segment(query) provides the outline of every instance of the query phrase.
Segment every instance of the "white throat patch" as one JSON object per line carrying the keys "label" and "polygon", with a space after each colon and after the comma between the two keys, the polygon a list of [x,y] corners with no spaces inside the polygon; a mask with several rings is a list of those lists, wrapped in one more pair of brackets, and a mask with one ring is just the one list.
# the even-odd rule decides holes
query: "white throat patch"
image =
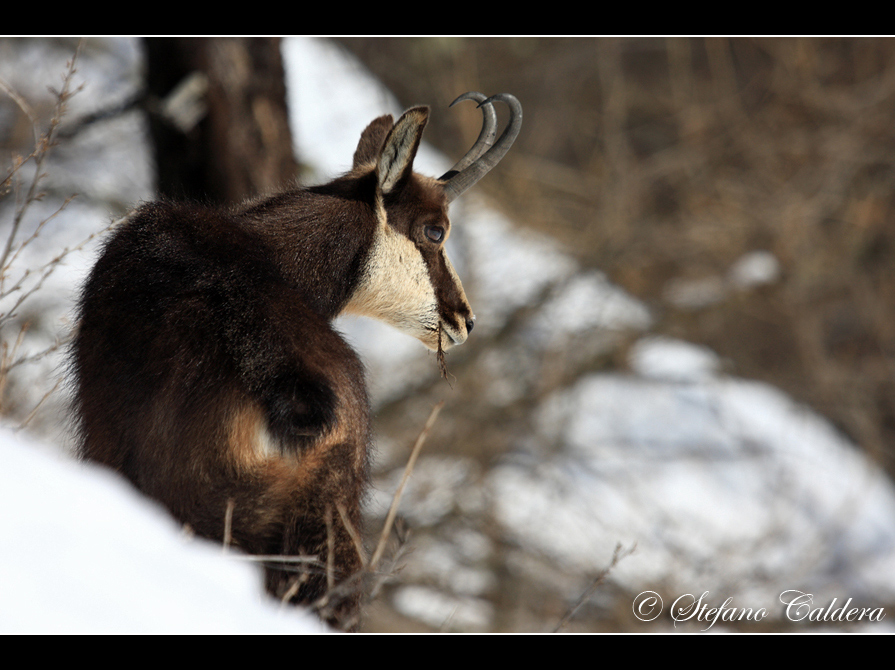
{"label": "white throat patch", "polygon": [[345,308],[345,312],[377,318],[415,337],[431,348],[436,347],[439,320],[436,296],[426,264],[416,245],[405,236],[395,231],[383,221],[378,227],[375,240],[361,281]]}

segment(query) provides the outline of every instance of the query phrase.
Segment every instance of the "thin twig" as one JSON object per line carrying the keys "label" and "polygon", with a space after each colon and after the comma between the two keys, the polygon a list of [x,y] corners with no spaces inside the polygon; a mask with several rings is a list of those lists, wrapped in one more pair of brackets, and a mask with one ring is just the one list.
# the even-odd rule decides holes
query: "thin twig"
{"label": "thin twig", "polygon": [[335,551],[335,540],[333,530],[332,509],[332,505],[327,505],[326,508],[325,520],[327,529],[327,559],[326,566],[327,590],[331,591],[335,583],[334,573]]}
{"label": "thin twig", "polygon": [[309,578],[308,573],[304,572],[293,580],[290,586],[286,591],[281,598],[281,606],[287,605],[290,601],[298,592],[302,584],[306,582]]}
{"label": "thin twig", "polygon": [[33,110],[26,100],[19,95],[13,88],[0,79],[0,88],[5,94],[11,98],[26,116],[30,119],[32,126],[33,140],[35,145],[38,145],[39,135],[37,121],[37,117]]}
{"label": "thin twig", "polygon": [[438,343],[436,357],[440,373],[443,378],[447,379],[447,370],[444,351],[442,345],[443,328],[439,322],[438,335],[437,339]]}
{"label": "thin twig", "polygon": [[[449,373],[446,364],[446,359],[444,350],[442,346],[443,327],[441,323],[439,323],[438,334],[438,343],[436,355],[437,362],[441,376],[448,382],[449,386],[453,387],[448,377]],[[450,375],[455,379],[454,375]]]}
{"label": "thin twig", "polygon": [[40,221],[31,235],[19,244],[8,260],[5,266],[7,268],[13,265],[22,251],[32,242],[37,238],[42,230],[48,223],[54,219],[70,204],[73,199],[77,197],[77,194],[72,194],[63,201],[56,211]]}
{"label": "thin twig", "polygon": [[380,570],[378,578],[373,580],[369,595],[369,600],[375,600],[383,587],[387,582],[389,577],[401,571],[397,567],[407,550],[409,532],[405,530],[401,532],[397,524],[395,528],[398,545],[395,550],[390,556],[387,565]]}
{"label": "thin twig", "polygon": [[2,408],[3,389],[7,380],[9,370],[14,366],[16,362],[15,358],[19,349],[23,342],[27,331],[30,326],[30,322],[25,322],[21,327],[15,343],[10,347],[6,341],[2,341],[2,351],[0,351],[0,408]]}
{"label": "thin twig", "polygon": [[336,506],[343,524],[345,528],[352,540],[361,562],[363,569],[367,568],[367,557],[364,550],[362,541],[357,531],[348,516],[347,510],[345,506],[342,502],[337,502]]}
{"label": "thin twig", "polygon": [[69,343],[75,334],[68,332],[61,337],[57,336],[53,344],[49,345],[45,348],[32,354],[24,355],[6,364],[0,364],[0,375],[8,374],[12,370],[22,365],[36,362],[50,355]]}
{"label": "thin twig", "polygon": [[[0,316],[0,324],[14,315],[14,310],[23,303],[25,299],[39,289],[42,284],[55,270],[69,254],[81,250],[95,238],[104,234],[127,219],[128,215],[111,223],[103,229],[93,232],[77,244],[71,247],[65,247],[60,253],[40,267],[33,269],[29,268],[25,270],[14,285],[8,289],[3,289],[0,293],[0,299],[4,298],[21,289],[26,279],[32,275],[40,274],[40,278],[37,284],[17,298],[15,306]],[[5,266],[1,269],[4,273],[9,267]]]}
{"label": "thin twig", "polygon": [[46,392],[34,408],[24,420],[15,428],[14,432],[17,432],[25,428],[34,417],[47,399],[58,389],[62,382],[62,378],[59,378],[53,388]]}
{"label": "thin twig", "polygon": [[584,604],[587,602],[596,590],[605,580],[617,563],[621,560],[634,552],[636,548],[636,543],[629,548],[623,551],[621,543],[618,543],[615,547],[610,565],[600,572],[580,597],[573,608],[566,614],[554,630],[554,633],[558,632],[567,625]]}
{"label": "thin twig", "polygon": [[232,540],[232,526],[233,514],[235,506],[235,501],[228,498],[225,514],[224,532],[223,541],[223,553],[227,553]]}
{"label": "thin twig", "polygon": [[423,445],[445,401],[440,401],[433,408],[426,422],[415,443],[401,480],[393,498],[380,538],[369,567],[369,571],[375,571],[382,557],[393,524],[395,519],[402,494]]}
{"label": "thin twig", "polygon": [[43,176],[41,171],[45,160],[53,144],[55,132],[65,113],[68,101],[74,93],[71,89],[71,83],[76,70],[76,64],[83,40],[79,44],[64,76],[62,89],[56,94],[56,106],[47,131],[37,139],[37,146],[34,154],[35,174],[31,181],[22,206],[17,209],[14,215],[12,225],[3,250],[0,254],[0,268],[5,268],[16,237],[24,216],[31,204],[39,198],[37,191],[38,185]]}
{"label": "thin twig", "polygon": [[259,554],[255,555],[244,554],[246,555],[235,555],[230,557],[239,560],[251,562],[265,562],[290,563],[302,563],[322,567],[322,564],[317,556],[283,555],[278,554],[266,555]]}

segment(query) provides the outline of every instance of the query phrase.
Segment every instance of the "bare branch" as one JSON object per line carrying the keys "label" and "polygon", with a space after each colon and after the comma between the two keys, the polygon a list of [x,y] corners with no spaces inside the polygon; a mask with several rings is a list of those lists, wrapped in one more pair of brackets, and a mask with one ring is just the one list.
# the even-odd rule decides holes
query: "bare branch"
{"label": "bare branch", "polygon": [[50,149],[53,145],[56,130],[65,113],[68,101],[75,92],[70,89],[76,69],[77,60],[83,40],[78,45],[63,78],[62,89],[56,93],[56,105],[47,130],[43,135],[36,138],[36,147],[34,153],[35,173],[30,183],[22,205],[16,210],[10,232],[0,256],[0,268],[6,268],[8,259],[12,250],[20,227],[25,215],[32,203],[39,199],[38,188],[40,182],[44,176],[41,171]]}

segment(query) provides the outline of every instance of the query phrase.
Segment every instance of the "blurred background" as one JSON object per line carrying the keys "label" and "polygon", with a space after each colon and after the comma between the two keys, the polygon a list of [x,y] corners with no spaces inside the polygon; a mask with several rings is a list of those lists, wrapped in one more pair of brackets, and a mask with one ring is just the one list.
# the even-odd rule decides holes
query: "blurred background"
{"label": "blurred background", "polygon": [[[583,266],[597,268],[652,308],[656,331],[707,345],[731,363],[736,374],[773,383],[824,414],[891,473],[895,472],[895,404],[893,353],[895,330],[893,187],[894,39],[605,38],[417,39],[365,39],[342,40],[404,102],[426,101],[443,108],[458,90],[511,91],[525,102],[525,130],[503,166],[482,186],[516,222],[554,236]],[[740,258],[759,249],[776,258],[779,272],[759,290],[727,293],[721,280]],[[452,114],[435,114],[427,137],[447,152],[466,143]]]}
{"label": "blurred background", "polygon": [[[453,212],[452,256],[479,320],[469,343],[449,353],[447,381],[422,347],[367,323],[344,322],[344,330],[369,361],[377,430],[376,482],[369,508],[371,538],[377,533],[411,446],[436,401],[446,401],[404,498],[394,569],[368,607],[367,631],[577,632],[682,630],[666,614],[646,624],[631,603],[645,589],[659,593],[667,605],[683,594],[711,593],[712,603],[768,609],[765,621],[725,624],[734,631],[797,630],[778,598],[787,588],[813,592],[817,606],[850,597],[863,607],[895,605],[895,237],[895,40],[887,38],[421,38],[1,39],[0,48],[0,144],[7,167],[0,203],[0,239],[13,241],[4,257],[0,317],[0,405],[5,421],[67,446],[63,350],[73,301],[104,228],[141,201],[161,195],[227,203],[270,192],[295,180],[321,182],[347,169],[358,134],[374,115],[428,103],[431,174],[463,154],[480,131],[481,115],[472,105],[447,106],[463,91],[513,92],[525,109],[522,133],[505,159]],[[66,99],[65,63],[80,49]],[[61,98],[68,106],[55,126]]]}

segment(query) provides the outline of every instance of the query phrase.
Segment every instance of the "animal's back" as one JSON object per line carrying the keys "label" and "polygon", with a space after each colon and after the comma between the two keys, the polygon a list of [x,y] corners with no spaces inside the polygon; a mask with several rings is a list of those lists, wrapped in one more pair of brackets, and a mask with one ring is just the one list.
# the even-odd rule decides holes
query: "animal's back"
{"label": "animal's back", "polygon": [[[264,239],[235,215],[197,207],[156,203],[142,207],[111,237],[83,290],[74,356],[78,385],[76,396],[84,456],[117,469],[145,493],[163,502],[178,518],[204,537],[223,539],[228,504],[232,507],[232,543],[254,554],[313,554],[326,561],[329,538],[334,538],[342,571],[359,569],[360,559],[335,506],[350,511],[350,523],[359,529],[359,502],[366,476],[369,415],[362,365],[328,320],[307,307],[299,294],[277,272]],[[311,601],[326,591],[325,569],[317,567],[293,594],[296,600]],[[297,574],[280,569],[267,570],[268,589],[281,597],[293,584]]]}

